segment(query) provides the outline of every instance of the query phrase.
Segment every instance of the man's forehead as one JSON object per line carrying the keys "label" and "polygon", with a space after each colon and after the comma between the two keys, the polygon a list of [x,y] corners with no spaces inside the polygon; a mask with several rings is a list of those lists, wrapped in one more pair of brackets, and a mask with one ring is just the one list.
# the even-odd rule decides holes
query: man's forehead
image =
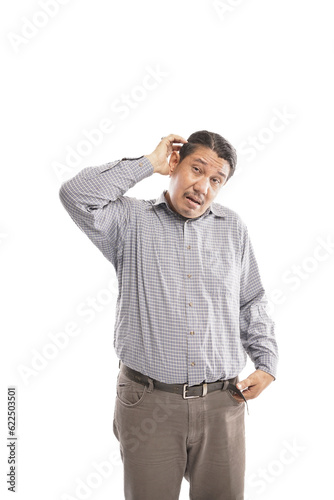
{"label": "man's forehead", "polygon": [[229,162],[226,160],[218,156],[216,152],[211,150],[207,148],[198,149],[189,156],[189,160],[193,163],[197,163],[201,165],[206,166],[213,167],[225,170],[229,168]]}

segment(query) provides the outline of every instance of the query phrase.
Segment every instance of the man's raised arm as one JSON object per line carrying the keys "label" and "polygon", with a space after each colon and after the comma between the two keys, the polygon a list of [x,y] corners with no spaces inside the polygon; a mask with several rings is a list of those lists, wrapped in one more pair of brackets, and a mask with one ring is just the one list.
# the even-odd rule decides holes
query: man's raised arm
{"label": "man's raised arm", "polygon": [[114,265],[115,263],[117,249],[124,239],[130,218],[134,209],[134,199],[122,195],[141,180],[157,172],[163,175],[168,175],[168,165],[167,158],[172,152],[181,148],[173,142],[183,143],[187,141],[181,137],[173,134],[163,138],[152,154],[136,158],[125,158],[96,167],[86,167],[71,179],[63,183],[59,192],[60,200],[71,217],[80,228]]}

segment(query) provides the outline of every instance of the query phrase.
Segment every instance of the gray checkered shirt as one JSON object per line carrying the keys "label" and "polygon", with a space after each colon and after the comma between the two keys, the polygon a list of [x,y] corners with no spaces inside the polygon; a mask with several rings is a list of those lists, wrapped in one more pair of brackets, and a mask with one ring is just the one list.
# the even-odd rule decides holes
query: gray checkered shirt
{"label": "gray checkered shirt", "polygon": [[266,312],[266,298],[246,226],[235,212],[215,202],[200,217],[188,219],[170,209],[165,197],[165,191],[155,200],[139,200],[133,197],[123,196],[125,192],[141,180],[153,174],[153,166],[145,156],[137,159],[125,159],[84,169],[71,179],[63,183],[60,189],[60,199],[73,220],[114,266],[118,281],[118,293],[114,331],[114,347],[119,358],[129,367],[164,383],[187,383],[192,385],[235,377],[245,366],[247,352],[257,369],[261,369],[276,377],[277,353],[273,322]]}

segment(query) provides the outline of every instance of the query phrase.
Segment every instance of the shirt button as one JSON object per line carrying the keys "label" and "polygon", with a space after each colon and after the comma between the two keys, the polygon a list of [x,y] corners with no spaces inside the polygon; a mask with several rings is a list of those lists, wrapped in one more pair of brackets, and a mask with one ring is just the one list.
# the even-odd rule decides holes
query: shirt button
{"label": "shirt button", "polygon": [[188,278],[192,278],[190,277],[193,275],[189,274],[187,276]]}
{"label": "shirt button", "polygon": [[193,362],[192,361],[191,366],[195,366],[195,362]]}
{"label": "shirt button", "polygon": [[194,335],[194,333],[196,332],[192,331],[191,330],[190,335]]}
{"label": "shirt button", "polygon": [[192,306],[192,302],[190,302],[189,304],[190,308]]}
{"label": "shirt button", "polygon": [[189,244],[187,247],[188,250],[192,248],[191,247]]}
{"label": "shirt button", "polygon": [[139,166],[142,167],[143,165],[142,161],[141,163],[140,161]]}

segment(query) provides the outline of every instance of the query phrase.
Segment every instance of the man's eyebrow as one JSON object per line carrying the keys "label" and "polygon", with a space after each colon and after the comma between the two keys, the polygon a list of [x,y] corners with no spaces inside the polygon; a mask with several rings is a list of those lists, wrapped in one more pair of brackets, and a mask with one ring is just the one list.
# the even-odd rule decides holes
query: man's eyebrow
{"label": "man's eyebrow", "polygon": [[195,158],[194,161],[195,162],[202,163],[200,164],[207,165],[207,162],[202,159],[198,157],[199,158]]}
{"label": "man's eyebrow", "polygon": [[[203,165],[207,165],[207,162],[200,158],[195,158],[193,162],[194,163],[199,163]],[[218,171],[217,174],[225,178],[228,176],[223,172],[219,171]]]}

